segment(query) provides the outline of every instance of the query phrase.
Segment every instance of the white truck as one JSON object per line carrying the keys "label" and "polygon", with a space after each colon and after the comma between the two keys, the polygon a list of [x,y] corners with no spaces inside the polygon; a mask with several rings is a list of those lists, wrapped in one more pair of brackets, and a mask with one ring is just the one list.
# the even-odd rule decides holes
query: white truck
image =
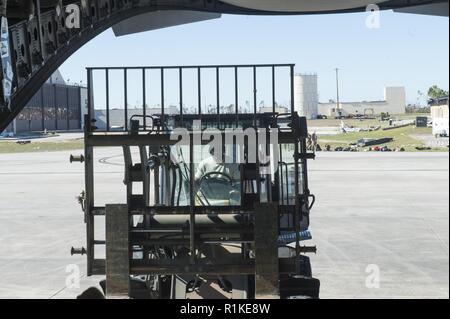
{"label": "white truck", "polygon": [[446,118],[434,118],[433,121],[433,135],[437,137],[448,137],[449,135],[449,119],[448,117]]}

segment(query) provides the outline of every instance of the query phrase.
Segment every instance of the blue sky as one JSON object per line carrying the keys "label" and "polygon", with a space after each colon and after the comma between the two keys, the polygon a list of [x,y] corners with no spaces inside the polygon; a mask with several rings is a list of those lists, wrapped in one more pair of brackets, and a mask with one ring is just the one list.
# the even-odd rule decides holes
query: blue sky
{"label": "blue sky", "polygon": [[295,63],[297,73],[318,73],[320,101],[325,101],[336,98],[334,67],[341,69],[341,99],[346,101],[375,100],[383,99],[383,86],[406,86],[408,103],[416,103],[418,90],[424,92],[433,84],[449,89],[449,20],[446,18],[383,12],[380,18],[381,25],[379,29],[368,29],[365,22],[368,14],[350,14],[282,17],[224,16],[220,19],[115,38],[111,30],[106,31],[74,54],[61,68],[64,77],[72,82],[86,82],[85,66],[124,66],[161,65],[284,63]]}

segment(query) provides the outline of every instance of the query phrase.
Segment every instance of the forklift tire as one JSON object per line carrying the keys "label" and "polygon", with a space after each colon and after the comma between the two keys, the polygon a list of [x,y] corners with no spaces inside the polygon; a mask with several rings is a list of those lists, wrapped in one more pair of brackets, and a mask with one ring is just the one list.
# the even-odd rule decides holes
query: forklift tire
{"label": "forklift tire", "polygon": [[312,272],[312,268],[310,259],[308,256],[300,255],[299,258],[299,266],[298,273],[300,276],[307,277],[313,277]]}
{"label": "forklift tire", "polygon": [[105,299],[105,297],[104,295],[98,288],[94,287],[90,287],[77,297],[77,299]]}
{"label": "forklift tire", "polygon": [[[132,299],[159,299],[159,295],[158,292],[151,291],[147,286],[145,281],[141,279],[131,277],[130,280],[130,296],[128,296]],[[106,280],[102,280],[98,283],[102,289],[105,296],[106,296]]]}
{"label": "forklift tire", "polygon": [[283,299],[298,298],[315,299],[319,299],[320,287],[320,282],[318,279],[307,277],[297,276],[293,276],[288,278],[284,278],[280,280],[280,298]]}

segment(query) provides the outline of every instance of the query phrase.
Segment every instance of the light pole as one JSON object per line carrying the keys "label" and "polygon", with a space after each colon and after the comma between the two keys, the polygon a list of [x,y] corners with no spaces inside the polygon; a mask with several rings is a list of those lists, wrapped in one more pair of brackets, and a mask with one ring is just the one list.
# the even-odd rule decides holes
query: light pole
{"label": "light pole", "polygon": [[340,100],[339,83],[339,68],[335,68],[336,76],[336,92],[337,100],[336,98],[337,107],[336,109],[339,117],[341,117],[340,104]]}

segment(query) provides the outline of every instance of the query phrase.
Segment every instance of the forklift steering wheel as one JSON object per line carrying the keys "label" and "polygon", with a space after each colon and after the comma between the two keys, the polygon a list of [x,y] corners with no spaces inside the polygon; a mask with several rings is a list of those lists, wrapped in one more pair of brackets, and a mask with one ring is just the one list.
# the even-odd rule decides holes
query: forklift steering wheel
{"label": "forklift steering wheel", "polygon": [[229,186],[234,186],[233,180],[229,174],[221,172],[209,172],[202,176],[199,183],[201,185],[203,182],[209,179],[213,178],[213,176],[218,176],[216,175],[223,177],[216,180],[224,184],[231,185]]}

